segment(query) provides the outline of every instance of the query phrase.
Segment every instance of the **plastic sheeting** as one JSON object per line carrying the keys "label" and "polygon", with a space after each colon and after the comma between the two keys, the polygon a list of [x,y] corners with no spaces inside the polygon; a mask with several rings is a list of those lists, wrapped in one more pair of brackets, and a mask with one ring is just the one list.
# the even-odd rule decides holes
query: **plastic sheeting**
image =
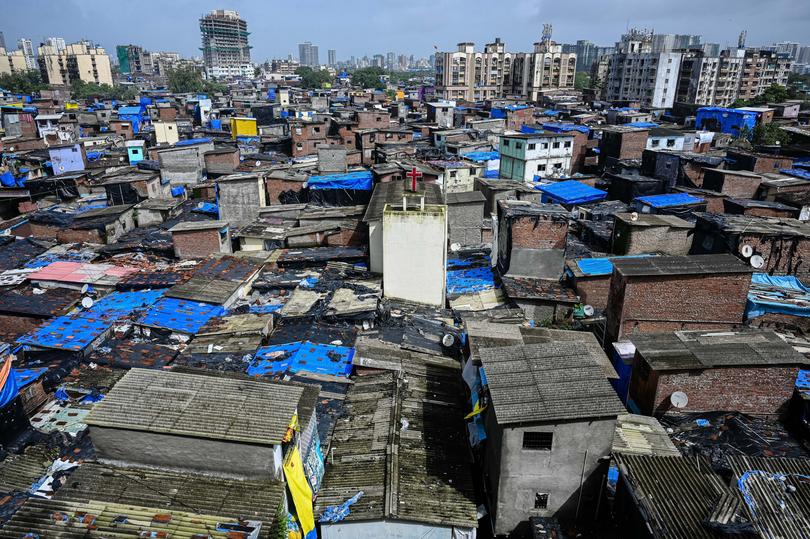
{"label": "plastic sheeting", "polygon": [[607,192],[592,187],[576,180],[568,180],[549,184],[536,186],[536,189],[543,193],[542,202],[553,202],[571,205],[576,204],[581,204],[603,200],[607,197]]}
{"label": "plastic sheeting", "polygon": [[343,174],[316,176],[309,177],[307,184],[310,190],[333,189],[364,190],[371,190],[373,185],[373,176],[371,171],[360,171]]}
{"label": "plastic sheeting", "polygon": [[186,333],[195,334],[212,318],[223,314],[224,310],[221,306],[173,298],[163,298],[154,304],[141,320],[140,324]]}
{"label": "plastic sheeting", "polygon": [[754,273],[752,277],[751,288],[749,292],[746,307],[746,318],[750,319],[770,313],[781,314],[803,317],[810,317],[810,289],[793,276],[773,276],[762,273]]}
{"label": "plastic sheeting", "polygon": [[307,372],[342,377],[348,377],[351,373],[355,348],[325,344],[320,344],[304,341],[261,347],[256,353],[256,358],[247,369],[247,374],[253,376],[271,376],[289,373]]}
{"label": "plastic sheeting", "polygon": [[293,501],[297,518],[306,539],[317,539],[317,534],[315,528],[314,515],[312,501],[313,494],[305,476],[301,456],[297,446],[293,446],[283,464],[284,476]]}
{"label": "plastic sheeting", "polygon": [[668,194],[645,196],[636,198],[637,201],[642,202],[654,208],[663,208],[677,206],[694,204],[704,202],[704,199],[690,195],[686,193],[679,193],[675,194]]}
{"label": "plastic sheeting", "polygon": [[0,409],[1,409],[14,400],[17,396],[19,392],[19,387],[15,372],[11,367],[11,357],[8,356],[0,369]]}

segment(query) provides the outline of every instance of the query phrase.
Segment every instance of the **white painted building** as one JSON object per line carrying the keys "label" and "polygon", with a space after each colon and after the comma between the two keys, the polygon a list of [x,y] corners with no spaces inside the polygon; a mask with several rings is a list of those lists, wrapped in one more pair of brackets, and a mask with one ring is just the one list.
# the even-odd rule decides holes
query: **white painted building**
{"label": "white painted building", "polygon": [[574,139],[573,135],[561,133],[542,132],[531,134],[525,134],[503,135],[500,140],[500,161],[499,178],[528,182],[534,181],[535,176],[546,177],[558,177],[570,174]]}
{"label": "white painted building", "polygon": [[685,148],[686,134],[672,129],[664,128],[652,128],[649,132],[646,149],[658,150],[663,149],[675,151],[683,151]]}
{"label": "white painted building", "polygon": [[681,52],[652,52],[652,34],[633,30],[617,44],[617,52],[607,56],[602,91],[602,99],[609,101],[631,101],[638,102],[643,106],[656,109],[667,109],[673,106],[677,91],[682,56]]}
{"label": "white painted building", "polygon": [[383,284],[385,298],[395,299],[441,307],[445,305],[447,226],[447,206],[442,204],[424,204],[424,197],[405,197],[407,203],[398,205],[386,204],[383,213]]}

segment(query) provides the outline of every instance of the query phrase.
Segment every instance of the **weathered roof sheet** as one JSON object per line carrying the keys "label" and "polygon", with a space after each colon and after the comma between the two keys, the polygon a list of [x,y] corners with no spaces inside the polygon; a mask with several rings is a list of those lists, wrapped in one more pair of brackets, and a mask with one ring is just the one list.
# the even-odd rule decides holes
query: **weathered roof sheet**
{"label": "weathered roof sheet", "polygon": [[460,378],[455,371],[429,367],[427,373],[409,372],[406,379],[395,373],[389,373],[360,377],[348,392],[344,403],[347,419],[338,423],[335,429],[330,459],[315,508],[317,515],[330,505],[338,505],[361,490],[365,493],[352,507],[344,522],[387,519],[402,520],[447,526],[477,527],[477,523],[472,480],[467,457],[465,432],[457,427],[462,424],[463,410],[460,401]]}
{"label": "weathered roof sheet", "polygon": [[606,378],[603,368],[596,362],[587,346],[578,342],[565,342],[501,347],[497,348],[482,348],[478,350],[486,375],[498,424],[526,423],[616,416],[626,411]]}
{"label": "weathered roof sheet", "polygon": [[[379,183],[375,186],[365,214],[363,218],[363,222],[377,221],[382,219],[384,207],[388,204],[400,202],[405,193],[405,185],[403,181],[390,181],[392,182]],[[417,194],[424,195],[426,204],[443,204],[443,197],[440,185],[431,183],[418,182],[417,187]]]}
{"label": "weathered roof sheet", "polygon": [[642,276],[691,275],[697,274],[738,273],[752,273],[753,269],[735,256],[730,254],[709,254],[707,255],[672,256],[614,259],[613,263],[615,270],[625,276],[635,277]]}
{"label": "weathered roof sheet", "polygon": [[291,419],[296,410],[302,391],[301,387],[253,381],[141,369],[132,369],[118,382],[101,402],[97,404],[85,421],[87,425],[173,434],[187,436],[268,445],[281,443]]}
{"label": "weathered roof sheet", "polygon": [[681,454],[670,438],[666,431],[656,418],[633,414],[618,415],[612,450],[623,454],[633,454],[653,456],[679,457]]}
{"label": "weathered roof sheet", "polygon": [[804,539],[810,529],[810,461],[806,459],[753,457],[744,456],[735,456],[728,459],[735,482],[732,483],[737,489],[746,513],[763,539]]}
{"label": "weathered roof sheet", "polygon": [[634,335],[629,338],[636,347],[636,353],[645,359],[654,371],[680,370],[740,366],[785,365],[796,365],[809,364],[809,360],[771,330],[752,329],[736,331],[679,331],[671,333],[659,333]]}
{"label": "weathered roof sheet", "polygon": [[703,521],[709,517],[717,500],[729,491],[718,474],[713,472],[708,462],[701,457],[695,458],[666,457],[618,454],[616,458],[624,483],[638,506],[652,536],[656,539],[714,539],[717,535],[703,525]]}
{"label": "weathered roof sheet", "polygon": [[118,504],[95,501],[73,502],[43,499],[34,497],[29,499],[4,527],[0,529],[0,536],[9,538],[32,537],[75,539],[94,537],[140,538],[147,537],[195,537],[226,538],[232,536],[220,526],[228,524],[235,526],[239,524],[239,520],[218,515],[199,514],[188,508],[187,512],[174,509],[168,511],[163,507],[145,507],[141,505]]}
{"label": "weathered roof sheet", "polygon": [[270,536],[270,529],[275,523],[276,511],[284,495],[284,484],[273,480],[242,480],[147,469],[114,468],[94,463],[85,463],[74,472],[67,483],[57,491],[54,499],[59,501],[85,503],[92,501],[131,505],[145,505],[171,511],[177,509],[204,514],[212,514],[263,521],[261,537]]}

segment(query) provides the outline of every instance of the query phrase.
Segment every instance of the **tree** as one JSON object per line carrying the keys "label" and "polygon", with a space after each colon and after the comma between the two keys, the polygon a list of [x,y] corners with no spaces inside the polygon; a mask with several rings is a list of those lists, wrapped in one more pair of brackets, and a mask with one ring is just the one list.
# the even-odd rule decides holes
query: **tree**
{"label": "tree", "polygon": [[32,94],[48,87],[42,82],[40,72],[35,70],[29,70],[12,74],[4,74],[0,75],[0,88],[7,90],[13,93],[28,94]]}
{"label": "tree", "polygon": [[790,93],[786,87],[777,84],[773,84],[761,94],[749,100],[738,99],[732,104],[732,108],[735,108],[749,106],[762,106],[768,103],[780,103],[790,98]]}
{"label": "tree", "polygon": [[755,144],[770,145],[777,145],[775,144],[785,145],[790,143],[790,135],[775,124],[770,123],[766,124],[757,124],[753,131],[753,141]]}
{"label": "tree", "polygon": [[169,70],[167,74],[169,88],[172,92],[179,93],[204,93],[208,94],[215,93],[225,93],[228,89],[227,85],[211,81],[204,80],[201,73],[197,69],[192,66],[182,66],[175,69]]}
{"label": "tree", "polygon": [[574,82],[575,89],[581,90],[590,86],[591,78],[589,74],[585,72],[576,72],[575,77],[575,84]]}
{"label": "tree", "polygon": [[353,85],[360,86],[367,89],[384,89],[385,85],[381,78],[386,73],[383,69],[376,66],[358,69],[351,73],[351,80]]}
{"label": "tree", "polygon": [[121,85],[111,86],[106,84],[88,83],[81,80],[75,80],[71,86],[73,98],[83,100],[89,98],[98,97],[104,99],[115,99],[125,101],[133,100],[137,97],[139,93],[136,87],[129,85]]}
{"label": "tree", "polygon": [[324,84],[332,83],[333,79],[327,70],[315,70],[310,67],[303,66],[296,69],[296,74],[301,77],[301,87],[309,89],[318,89],[323,88]]}

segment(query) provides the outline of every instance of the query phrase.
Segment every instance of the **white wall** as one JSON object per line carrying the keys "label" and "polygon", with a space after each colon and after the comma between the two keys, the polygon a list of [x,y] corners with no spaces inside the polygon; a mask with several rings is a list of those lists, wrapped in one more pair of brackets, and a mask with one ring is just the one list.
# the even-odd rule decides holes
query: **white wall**
{"label": "white wall", "polygon": [[447,227],[447,207],[443,205],[428,205],[423,212],[417,209],[405,211],[393,208],[389,205],[385,209],[383,219],[383,284],[385,297],[444,307],[445,298]]}

